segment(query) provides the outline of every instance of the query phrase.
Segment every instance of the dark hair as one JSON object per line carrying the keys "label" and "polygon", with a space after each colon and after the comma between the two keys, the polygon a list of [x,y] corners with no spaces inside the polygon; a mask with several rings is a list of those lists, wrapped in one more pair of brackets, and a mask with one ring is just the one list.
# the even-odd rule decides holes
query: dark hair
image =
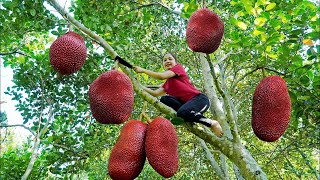
{"label": "dark hair", "polygon": [[[177,63],[178,61],[175,55],[171,52],[166,52],[163,56],[163,58],[166,54],[170,54],[175,60]],[[162,62],[163,60],[163,59],[162,57]]]}

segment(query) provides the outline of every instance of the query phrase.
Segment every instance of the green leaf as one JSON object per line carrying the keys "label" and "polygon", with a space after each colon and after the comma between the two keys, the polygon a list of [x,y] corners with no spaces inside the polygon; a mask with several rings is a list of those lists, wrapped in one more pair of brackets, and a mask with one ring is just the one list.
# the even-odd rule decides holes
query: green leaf
{"label": "green leaf", "polygon": [[266,11],[269,11],[276,7],[276,3],[272,3],[270,4],[266,7]]}
{"label": "green leaf", "polygon": [[291,31],[291,34],[294,35],[299,35],[303,33],[303,30],[299,29],[298,29]]}
{"label": "green leaf", "polygon": [[260,17],[255,19],[254,24],[260,27],[262,27],[265,23],[267,20],[267,19],[263,17]]}
{"label": "green leaf", "polygon": [[247,29],[247,25],[243,22],[239,21],[238,20],[237,25],[240,29],[245,30]]}
{"label": "green leaf", "polygon": [[3,7],[7,9],[11,9],[12,7],[12,3],[9,1],[5,1],[7,2],[3,2],[2,5]]}
{"label": "green leaf", "polygon": [[310,96],[300,96],[299,95],[298,100],[306,100],[310,99]]}
{"label": "green leaf", "polygon": [[305,86],[309,86],[310,81],[308,77],[308,76],[305,75],[300,78],[300,82]]}
{"label": "green leaf", "polygon": [[36,10],[35,9],[31,9],[30,12],[31,15],[34,16],[36,15]]}
{"label": "green leaf", "polygon": [[174,117],[171,121],[172,124],[175,125],[179,125],[184,123],[184,119],[179,117]]}
{"label": "green leaf", "polygon": [[298,101],[297,100],[297,96],[293,91],[289,91],[289,95],[292,102]]}
{"label": "green leaf", "polygon": [[57,32],[59,31],[51,31],[52,34],[57,36],[61,35]]}
{"label": "green leaf", "polygon": [[236,18],[232,17],[228,20],[232,23],[232,24],[237,25],[237,21],[238,22]]}

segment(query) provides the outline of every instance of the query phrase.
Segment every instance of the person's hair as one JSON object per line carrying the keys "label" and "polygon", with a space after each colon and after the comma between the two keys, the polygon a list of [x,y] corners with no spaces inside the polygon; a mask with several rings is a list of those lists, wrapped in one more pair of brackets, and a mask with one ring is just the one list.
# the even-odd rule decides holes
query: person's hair
{"label": "person's hair", "polygon": [[[173,57],[177,63],[178,61],[175,55],[171,52],[166,52],[163,56],[164,58],[165,55],[170,54],[172,57],[173,55]],[[162,60],[163,62],[163,57]]]}

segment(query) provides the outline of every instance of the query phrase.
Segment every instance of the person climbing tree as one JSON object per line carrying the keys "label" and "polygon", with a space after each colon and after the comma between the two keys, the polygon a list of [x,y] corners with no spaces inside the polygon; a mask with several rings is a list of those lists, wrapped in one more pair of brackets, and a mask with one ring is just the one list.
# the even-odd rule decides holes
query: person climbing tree
{"label": "person climbing tree", "polygon": [[217,137],[222,137],[223,133],[222,129],[218,121],[210,119],[204,116],[203,113],[207,111],[210,105],[210,102],[207,96],[199,91],[191,82],[182,65],[178,63],[176,57],[172,53],[168,53],[164,55],[162,63],[164,68],[167,71],[161,72],[156,72],[142,68],[143,67],[135,66],[133,67],[134,71],[138,73],[144,73],[154,78],[161,80],[166,80],[164,84],[159,88],[155,90],[145,87],[142,88],[154,97],[161,96],[160,101],[161,102],[172,108],[177,112],[177,116],[182,118],[188,122],[195,122],[200,123],[210,128]]}

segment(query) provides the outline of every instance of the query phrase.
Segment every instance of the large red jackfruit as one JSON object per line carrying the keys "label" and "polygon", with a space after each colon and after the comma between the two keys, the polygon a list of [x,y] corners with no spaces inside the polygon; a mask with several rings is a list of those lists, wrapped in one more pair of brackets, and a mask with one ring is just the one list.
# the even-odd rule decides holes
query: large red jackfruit
{"label": "large red jackfruit", "polygon": [[178,169],[178,137],[175,129],[171,122],[163,117],[157,117],[150,123],[147,129],[146,138],[145,148],[148,161],[155,171],[156,171],[161,175],[166,178],[172,177]]}
{"label": "large red jackfruit", "polygon": [[201,52],[209,54],[212,53],[217,50],[221,42],[222,36],[223,38],[224,29],[224,25],[222,21],[219,17],[219,16],[214,13],[210,10],[206,8],[202,8],[194,12],[191,16],[189,20],[187,25],[186,36],[187,43],[190,49],[196,52]]}
{"label": "large red jackfruit", "polygon": [[287,129],[290,119],[290,112],[291,106],[290,97],[288,93],[288,89],[285,81],[281,77],[277,76],[270,76],[261,80],[261,81],[256,88],[253,98],[252,111],[252,127],[254,132],[258,138],[264,141],[271,142],[275,141],[281,137]]}
{"label": "large red jackfruit", "polygon": [[84,64],[87,56],[87,51],[84,40],[79,34],[70,31],[56,39],[50,47],[49,55],[50,59],[50,62],[54,70],[58,71],[61,74],[66,75],[74,73],[81,69],[81,68]]}
{"label": "large red jackfruit", "polygon": [[112,70],[102,74],[90,85],[89,92],[90,108],[92,112],[94,118],[99,122],[103,124],[120,124],[127,120],[130,116],[133,110],[134,98],[133,89],[131,81],[127,75],[117,70]]}
{"label": "large red jackfruit", "polygon": [[115,180],[131,180],[137,177],[141,172],[143,168],[146,159],[145,148],[145,138],[146,134],[147,126],[146,124],[140,121],[136,120],[130,120],[124,125],[122,129],[119,137],[116,143],[111,152],[108,165],[108,169],[110,177]]}

